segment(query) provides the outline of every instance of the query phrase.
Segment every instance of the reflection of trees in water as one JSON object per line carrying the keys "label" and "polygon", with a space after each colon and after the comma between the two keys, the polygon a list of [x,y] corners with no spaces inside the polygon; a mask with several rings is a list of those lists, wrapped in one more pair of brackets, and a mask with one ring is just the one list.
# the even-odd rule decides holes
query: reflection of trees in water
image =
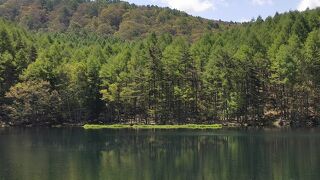
{"label": "reflection of trees in water", "polygon": [[[289,179],[293,177],[304,177],[306,174],[314,172],[307,166],[319,167],[320,163],[319,158],[315,159],[309,154],[309,150],[319,149],[315,138],[301,137],[290,137],[274,136],[270,133],[265,135],[240,135],[232,136],[228,135],[216,136],[195,136],[187,135],[165,136],[167,135],[129,136],[121,137],[116,140],[114,146],[111,142],[108,148],[102,151],[101,170],[106,177],[113,178],[117,178],[110,172],[122,172],[123,169],[129,170],[121,176],[128,179],[125,174],[133,175],[137,179],[150,179],[150,177],[138,176],[145,173],[150,174],[153,179],[192,179],[266,179],[266,177],[275,178]],[[310,164],[311,159],[314,163]],[[302,147],[296,149],[293,147]],[[145,172],[139,174],[141,171]]]}
{"label": "reflection of trees in water", "polygon": [[228,132],[217,135],[206,131],[148,131],[116,130],[84,131],[80,129],[24,129],[0,130],[0,153],[3,157],[0,162],[0,178],[11,179],[47,179],[112,179],[145,180],[170,179],[181,180],[190,179],[194,180],[201,179],[289,179],[311,179],[320,175],[317,170],[320,166],[320,157],[316,155],[320,151],[319,137],[311,134],[301,135],[266,132],[252,133]]}

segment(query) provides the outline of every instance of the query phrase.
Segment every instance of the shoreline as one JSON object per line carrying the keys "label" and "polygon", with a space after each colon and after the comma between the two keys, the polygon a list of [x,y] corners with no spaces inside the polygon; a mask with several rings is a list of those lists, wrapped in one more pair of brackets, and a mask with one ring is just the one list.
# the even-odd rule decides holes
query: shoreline
{"label": "shoreline", "polygon": [[169,129],[222,129],[224,125],[220,124],[207,124],[209,125],[201,124],[194,124],[176,125],[134,125],[120,124],[104,125],[90,124],[86,124],[83,126],[82,127],[87,130],[107,129],[164,129],[162,130]]}
{"label": "shoreline", "polygon": [[261,125],[251,125],[232,122],[228,122],[211,124],[173,124],[169,125],[149,124],[105,124],[101,123],[91,124],[87,122],[77,123],[70,123],[52,124],[48,123],[36,124],[14,124],[2,122],[0,120],[0,128],[13,128],[17,127],[30,128],[36,127],[43,128],[82,128],[86,130],[103,129],[211,129],[234,128],[247,128],[251,127],[260,128],[276,128],[280,129],[285,128],[316,128],[320,126],[316,125],[307,125],[297,124],[283,123],[275,122],[271,124]]}

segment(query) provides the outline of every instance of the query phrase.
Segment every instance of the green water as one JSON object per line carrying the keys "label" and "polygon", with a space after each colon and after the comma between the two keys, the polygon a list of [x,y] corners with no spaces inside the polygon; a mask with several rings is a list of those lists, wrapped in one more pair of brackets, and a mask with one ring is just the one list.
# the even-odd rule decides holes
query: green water
{"label": "green water", "polygon": [[0,180],[114,180],[251,180],[314,180],[320,179],[320,130],[204,130],[159,130],[155,131],[149,130],[138,131],[132,130],[84,130],[80,128],[68,129],[0,129]]}

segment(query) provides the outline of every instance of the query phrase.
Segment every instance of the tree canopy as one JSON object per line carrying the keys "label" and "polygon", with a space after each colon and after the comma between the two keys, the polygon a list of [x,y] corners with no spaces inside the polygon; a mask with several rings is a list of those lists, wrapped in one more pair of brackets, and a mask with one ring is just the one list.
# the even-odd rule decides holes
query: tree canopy
{"label": "tree canopy", "polygon": [[47,120],[53,123],[66,122],[76,123],[81,122],[178,124],[187,123],[209,123],[219,121],[236,121],[240,123],[258,125],[267,124],[276,119],[289,120],[293,123],[317,123],[319,118],[320,82],[319,76],[320,56],[320,9],[308,10],[304,12],[292,11],[264,19],[260,18],[251,22],[231,25],[227,23],[210,24],[217,22],[190,16],[179,11],[149,6],[141,6],[115,1],[91,1],[25,0],[14,6],[11,1],[1,1],[0,15],[8,20],[0,20],[0,93],[1,107],[0,116],[7,121],[28,123],[43,122],[42,114],[47,114]]}
{"label": "tree canopy", "polygon": [[203,33],[229,26],[232,23],[227,23],[205,19],[197,17],[193,17],[183,12],[166,8],[160,8],[156,6],[140,6],[117,0],[30,0],[5,0],[0,2],[0,15],[6,19],[15,21],[31,30],[55,32],[79,32],[77,31],[94,32],[103,35],[113,35],[125,39],[133,39],[146,37],[148,33],[155,32],[158,34],[169,33],[176,36],[184,35],[188,35],[197,40]]}

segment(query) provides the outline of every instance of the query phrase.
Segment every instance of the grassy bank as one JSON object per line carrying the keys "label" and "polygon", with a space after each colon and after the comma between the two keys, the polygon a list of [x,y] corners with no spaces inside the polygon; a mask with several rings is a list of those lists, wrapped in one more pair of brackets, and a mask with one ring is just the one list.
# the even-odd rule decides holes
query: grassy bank
{"label": "grassy bank", "polygon": [[177,125],[124,125],[120,124],[108,125],[93,125],[87,124],[82,127],[85,129],[221,129],[222,127],[222,125],[221,124],[203,125],[195,124]]}

